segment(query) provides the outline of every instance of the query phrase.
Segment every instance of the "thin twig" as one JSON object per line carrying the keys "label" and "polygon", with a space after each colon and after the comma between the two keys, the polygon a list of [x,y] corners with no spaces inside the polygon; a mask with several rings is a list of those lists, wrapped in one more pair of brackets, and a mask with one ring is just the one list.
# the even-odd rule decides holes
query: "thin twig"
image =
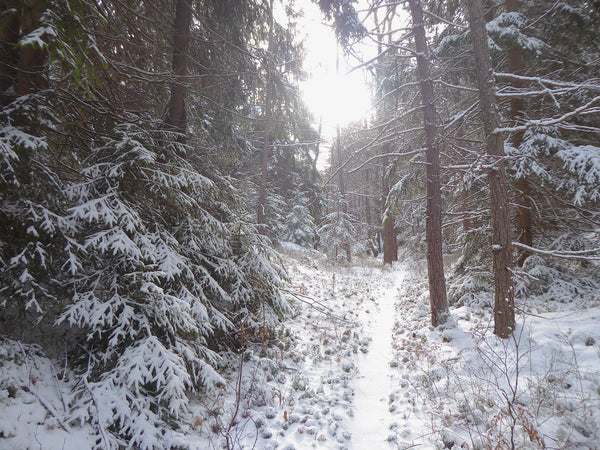
{"label": "thin twig", "polygon": [[233,427],[238,414],[241,400],[242,379],[244,350],[242,349],[240,352],[239,367],[239,371],[237,380],[236,385],[236,394],[235,409],[229,424],[225,433],[224,433],[226,440],[228,450],[233,448],[230,441],[231,438],[230,434]]}
{"label": "thin twig", "polygon": [[299,301],[308,305],[317,311],[329,317],[342,322],[349,324],[355,324],[355,322],[345,319],[333,313],[332,310],[320,302],[311,297],[285,289],[282,289],[282,291],[287,293],[295,298]]}
{"label": "thin twig", "polygon": [[22,390],[31,394],[34,395],[39,402],[46,410],[49,413],[54,417],[61,428],[68,433],[71,433],[67,425],[63,423],[63,422],[60,418],[57,413],[51,405],[47,404],[45,400],[44,400],[35,392],[27,386],[25,382],[21,380],[22,385],[21,386]]}

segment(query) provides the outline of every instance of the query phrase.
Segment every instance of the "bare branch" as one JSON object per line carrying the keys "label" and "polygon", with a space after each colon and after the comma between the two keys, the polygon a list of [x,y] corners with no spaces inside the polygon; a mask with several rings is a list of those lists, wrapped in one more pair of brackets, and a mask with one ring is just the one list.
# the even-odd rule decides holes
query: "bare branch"
{"label": "bare branch", "polygon": [[588,260],[596,261],[600,261],[600,256],[590,255],[585,254],[591,253],[595,253],[600,252],[600,248],[588,250],[568,252],[566,251],[561,251],[543,250],[534,248],[518,242],[513,242],[512,245],[519,248],[529,251],[529,252],[558,258],[563,259]]}

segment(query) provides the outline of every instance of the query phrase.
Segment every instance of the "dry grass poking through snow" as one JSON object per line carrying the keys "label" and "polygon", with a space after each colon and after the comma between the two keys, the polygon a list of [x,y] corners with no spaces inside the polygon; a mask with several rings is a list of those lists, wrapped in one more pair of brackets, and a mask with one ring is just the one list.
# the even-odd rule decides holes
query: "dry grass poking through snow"
{"label": "dry grass poking through snow", "polygon": [[[210,436],[208,445],[217,449],[221,445],[244,449],[299,449],[312,448],[343,449],[352,448],[352,421],[356,412],[353,406],[354,386],[357,375],[357,356],[368,351],[369,339],[365,337],[363,326],[375,308],[375,295],[386,287],[381,266],[371,259],[358,266],[335,266],[320,253],[289,245],[284,248],[281,261],[291,280],[287,294],[295,309],[292,314],[269,340],[268,345],[248,345],[242,364],[242,379],[237,378],[239,359],[233,355],[229,360],[230,384],[220,393],[208,394],[196,407],[197,417],[205,417],[210,410],[214,414],[200,426],[202,433]],[[235,390],[241,392],[239,406],[235,405]]]}
{"label": "dry grass poking through snow", "polygon": [[[413,448],[486,449],[600,449],[600,309],[596,302],[581,310],[517,316],[518,329],[510,339],[502,340],[492,335],[489,308],[474,306],[451,307],[452,319],[446,326],[434,330],[429,324],[429,311],[427,290],[424,278],[413,274],[413,279],[407,279],[397,307],[398,313],[394,336],[396,378],[398,387],[390,396],[390,407],[396,415],[393,440],[397,448]],[[542,312],[544,307],[541,302],[535,309]]]}

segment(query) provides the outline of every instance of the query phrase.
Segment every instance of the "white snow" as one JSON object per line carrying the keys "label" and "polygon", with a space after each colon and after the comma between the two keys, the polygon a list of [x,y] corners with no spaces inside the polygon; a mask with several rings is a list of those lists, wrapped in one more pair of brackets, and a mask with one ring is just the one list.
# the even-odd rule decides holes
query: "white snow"
{"label": "white snow", "polygon": [[366,355],[357,357],[359,378],[356,383],[356,391],[354,405],[355,416],[352,425],[352,444],[355,449],[380,448],[387,448],[389,443],[387,431],[392,423],[392,418],[390,414],[389,396],[393,388],[390,366],[393,358],[391,339],[395,318],[395,302],[398,296],[397,287],[401,284],[404,277],[404,271],[391,272],[391,284],[384,287],[385,291],[383,295],[376,300],[377,312],[373,314],[372,320],[367,329],[367,334],[371,340],[370,345],[370,350]]}
{"label": "white snow", "polygon": [[[489,299],[466,302],[467,293],[461,296],[462,306],[451,305],[451,319],[444,327],[435,329],[430,326],[426,271],[420,261],[382,268],[380,260],[363,258],[350,265],[335,265],[320,253],[287,243],[281,253],[282,263],[290,278],[285,295],[295,310],[282,326],[267,336],[248,337],[247,348],[240,353],[224,355],[216,382],[199,398],[184,400],[183,385],[173,385],[178,399],[178,445],[192,449],[322,449],[373,450],[377,449],[510,448],[512,438],[517,448],[593,448],[600,440],[600,304],[591,292],[571,303],[567,295],[549,303],[547,297],[530,295],[517,317],[517,329],[511,339],[501,340],[492,335]],[[73,414],[69,407],[81,377],[64,368],[64,363],[47,357],[37,348],[5,339],[0,342],[0,449],[91,449],[98,437],[90,425],[67,421]],[[104,393],[99,408],[118,401],[119,391]],[[133,357],[129,359],[128,372],[136,371]]]}

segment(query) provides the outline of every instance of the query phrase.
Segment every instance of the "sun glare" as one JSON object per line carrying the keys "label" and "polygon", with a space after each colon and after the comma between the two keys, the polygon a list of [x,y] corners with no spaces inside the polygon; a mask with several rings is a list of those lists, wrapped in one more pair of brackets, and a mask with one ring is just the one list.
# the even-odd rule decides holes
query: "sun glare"
{"label": "sun glare", "polygon": [[310,78],[301,86],[304,99],[314,116],[317,123],[322,122],[325,136],[332,134],[337,126],[342,127],[360,119],[366,115],[370,107],[370,91],[365,81],[363,71],[347,72],[351,69],[343,57],[343,51],[338,47],[335,35],[332,29],[321,21],[321,13],[316,5],[308,3],[303,6],[304,12],[303,27],[305,34],[304,44],[306,52],[305,68]]}
{"label": "sun glare", "polygon": [[370,108],[370,99],[368,87],[362,78],[351,74],[321,73],[312,73],[310,78],[303,88],[304,99],[317,121],[322,120],[324,125],[330,127],[345,126],[364,117]]}

